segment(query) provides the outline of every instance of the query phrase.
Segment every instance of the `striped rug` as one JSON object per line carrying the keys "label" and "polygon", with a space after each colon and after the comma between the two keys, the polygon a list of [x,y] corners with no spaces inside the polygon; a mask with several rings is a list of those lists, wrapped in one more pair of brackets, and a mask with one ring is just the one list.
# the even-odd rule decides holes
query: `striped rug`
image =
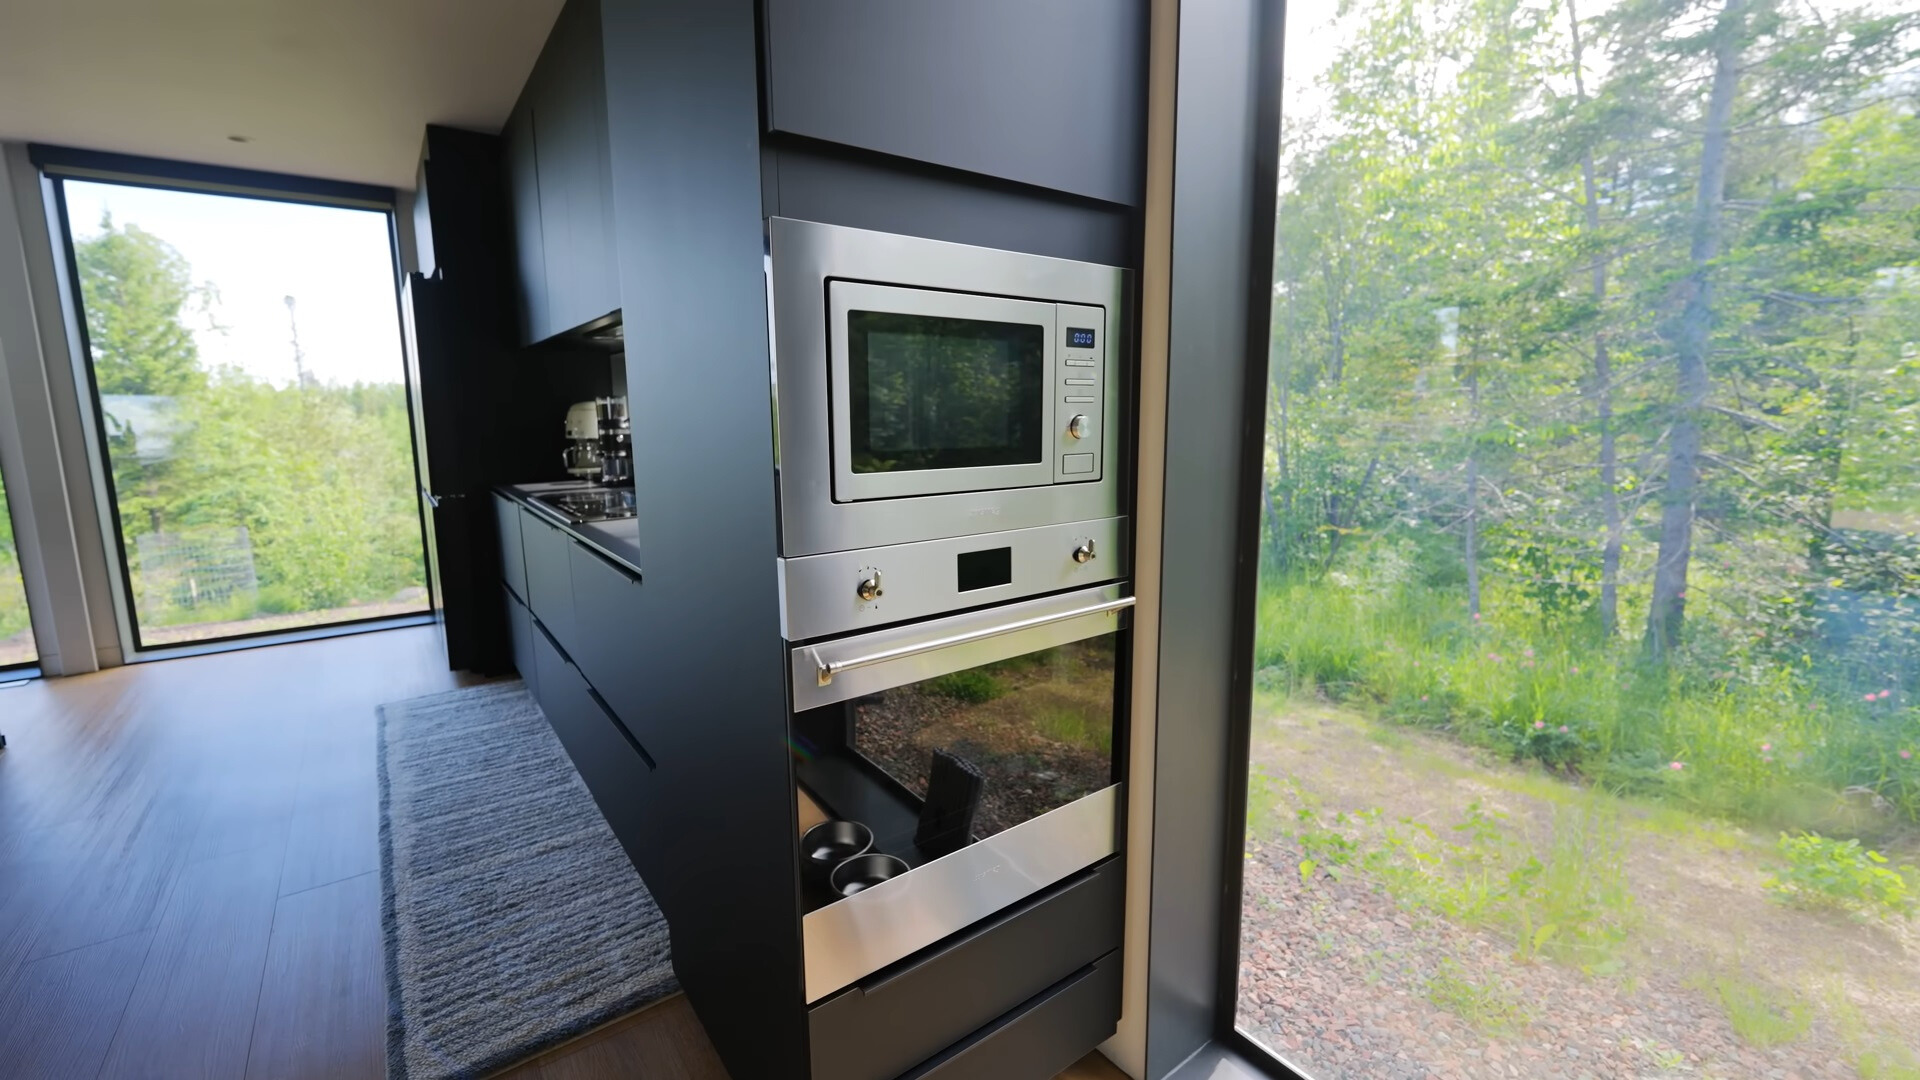
{"label": "striped rug", "polygon": [[515,680],[381,706],[378,734],[384,931],[389,1008],[387,1069],[390,1080],[477,1078],[547,1049],[675,991],[666,923],[524,685]]}

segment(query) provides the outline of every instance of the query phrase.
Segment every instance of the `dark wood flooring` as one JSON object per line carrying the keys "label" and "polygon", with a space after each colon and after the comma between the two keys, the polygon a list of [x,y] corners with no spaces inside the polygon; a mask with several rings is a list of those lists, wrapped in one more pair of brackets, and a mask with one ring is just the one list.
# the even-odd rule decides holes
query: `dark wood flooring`
{"label": "dark wood flooring", "polygon": [[[379,703],[450,689],[469,681],[446,671],[435,629],[420,627],[122,668],[0,690],[0,871],[0,1079],[252,1080],[258,1078],[351,1080],[383,1077],[385,1005],[380,936],[374,710]],[[508,1071],[513,1080],[577,1080],[637,1076],[658,1080],[726,1080],[710,1043],[683,998],[675,997]],[[1096,1054],[1062,1075],[1084,1080],[1121,1080],[1123,1074]]]}

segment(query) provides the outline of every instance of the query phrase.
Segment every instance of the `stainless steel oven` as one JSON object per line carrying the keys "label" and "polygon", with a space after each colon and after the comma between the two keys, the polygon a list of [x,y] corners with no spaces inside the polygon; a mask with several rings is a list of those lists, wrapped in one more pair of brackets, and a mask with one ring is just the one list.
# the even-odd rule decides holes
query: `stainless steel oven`
{"label": "stainless steel oven", "polygon": [[1121,513],[1120,433],[1130,345],[1126,338],[1129,272],[1118,268],[775,217],[768,226],[768,291],[774,362],[782,552],[788,558],[1110,518]]}
{"label": "stainless steel oven", "polygon": [[895,875],[844,897],[827,878],[809,877],[807,909],[802,919],[806,996],[810,1003],[1117,853],[1122,789],[1117,757],[1130,595],[1109,584],[790,649],[794,747],[804,815],[860,823],[874,852],[904,862]]}

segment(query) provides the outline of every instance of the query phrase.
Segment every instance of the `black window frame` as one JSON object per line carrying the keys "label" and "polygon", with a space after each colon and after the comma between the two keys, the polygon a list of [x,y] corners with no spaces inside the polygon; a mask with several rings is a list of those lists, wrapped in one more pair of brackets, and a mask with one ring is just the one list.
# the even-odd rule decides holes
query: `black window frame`
{"label": "black window frame", "polygon": [[[119,525],[119,495],[114,484],[105,417],[93,362],[65,185],[68,180],[357,210],[381,214],[385,218],[397,324],[404,318],[400,308],[405,269],[400,247],[397,196],[391,187],[42,144],[28,145],[28,160],[38,168],[51,199],[58,233],[54,238],[72,311],[75,356],[85,380],[85,408],[89,409],[101,463],[99,491],[105,498],[103,521],[118,562],[108,570],[116,575],[124,601],[129,658],[170,656],[182,651],[242,647],[250,643],[273,644],[293,637],[345,633],[434,616],[441,607],[427,566],[431,557],[424,499],[415,499],[423,574],[428,590],[426,611],[411,615],[366,617],[284,629],[250,631],[176,643],[150,644],[143,643],[124,530]],[[410,371],[402,364],[410,433],[415,431]]]}

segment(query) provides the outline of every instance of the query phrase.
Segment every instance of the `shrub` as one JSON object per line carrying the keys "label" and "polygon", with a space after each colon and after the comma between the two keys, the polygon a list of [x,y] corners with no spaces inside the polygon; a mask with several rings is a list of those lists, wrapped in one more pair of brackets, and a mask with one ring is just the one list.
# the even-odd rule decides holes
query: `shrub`
{"label": "shrub", "polygon": [[1001,696],[1006,690],[999,679],[989,672],[975,668],[955,672],[928,680],[924,685],[927,692],[971,704],[985,703]]}
{"label": "shrub", "polygon": [[1906,876],[1916,873],[1912,867],[1892,868],[1883,854],[1863,848],[1858,839],[1839,841],[1809,833],[1793,836],[1782,833],[1778,847],[1786,865],[1763,886],[1776,898],[1801,907],[1838,909],[1905,916],[1912,914],[1916,902],[1910,891]]}

